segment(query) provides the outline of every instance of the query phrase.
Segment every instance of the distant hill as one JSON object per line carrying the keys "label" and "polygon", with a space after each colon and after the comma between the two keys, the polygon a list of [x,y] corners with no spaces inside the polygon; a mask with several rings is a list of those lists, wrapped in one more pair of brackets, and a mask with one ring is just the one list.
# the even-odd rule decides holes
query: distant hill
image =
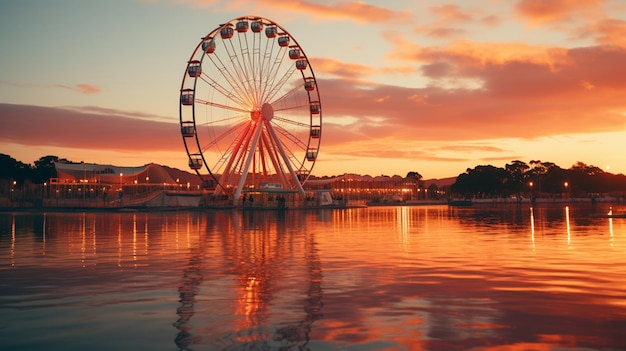
{"label": "distant hill", "polygon": [[431,186],[429,185],[434,184],[439,188],[440,188],[448,186],[452,186],[456,181],[457,177],[447,177],[449,178],[435,179],[431,179],[425,180],[423,181],[426,187]]}
{"label": "distant hill", "polygon": [[171,167],[162,165],[157,165],[162,168],[174,179],[178,179],[180,184],[190,183],[190,185],[197,185],[201,184],[201,181],[197,174]]}

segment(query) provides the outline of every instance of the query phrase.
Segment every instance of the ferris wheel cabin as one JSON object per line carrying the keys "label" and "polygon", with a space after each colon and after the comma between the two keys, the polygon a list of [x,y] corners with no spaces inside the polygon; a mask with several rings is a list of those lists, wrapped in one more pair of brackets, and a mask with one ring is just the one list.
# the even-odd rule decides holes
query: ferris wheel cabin
{"label": "ferris wheel cabin", "polygon": [[242,33],[243,33],[247,32],[249,28],[249,22],[243,19],[241,20],[239,20],[236,24],[236,28],[237,32]]}
{"label": "ferris wheel cabin", "polygon": [[319,139],[320,136],[322,136],[322,127],[320,126],[312,126],[311,129],[311,138],[315,139]]}
{"label": "ferris wheel cabin", "polygon": [[310,110],[311,114],[319,114],[320,112],[320,105],[318,101],[312,101],[310,105]]}
{"label": "ferris wheel cabin", "polygon": [[255,21],[251,22],[251,28],[254,33],[258,33],[262,31],[263,27],[263,23],[259,20],[253,20]]}
{"label": "ferris wheel cabin", "polygon": [[287,35],[281,35],[278,39],[278,43],[280,47],[285,47],[289,46],[290,40],[289,36]]}
{"label": "ferris wheel cabin", "polygon": [[304,86],[306,91],[314,91],[315,89],[315,79],[312,77],[306,77],[305,80]]}
{"label": "ferris wheel cabin", "polygon": [[303,59],[301,59],[296,61],[296,68],[299,70],[305,70],[307,67],[307,60]]}
{"label": "ferris wheel cabin", "polygon": [[310,136],[315,139],[316,139],[320,138],[321,134],[321,126],[313,126],[311,127]]}
{"label": "ferris wheel cabin", "polygon": [[182,122],[181,123],[181,132],[182,136],[186,138],[195,136],[195,127],[194,122],[188,121],[184,121]]}
{"label": "ferris wheel cabin", "polygon": [[306,159],[309,161],[315,161],[317,157],[317,149],[309,149],[306,154]]}
{"label": "ferris wheel cabin", "polygon": [[203,163],[202,160],[202,155],[198,154],[193,154],[189,156],[189,167],[194,170],[198,170],[202,168]]}
{"label": "ferris wheel cabin", "polygon": [[202,72],[202,68],[201,63],[200,61],[195,60],[189,62],[188,68],[187,70],[190,77],[198,77],[200,76]]}
{"label": "ferris wheel cabin", "polygon": [[301,57],[301,53],[300,49],[296,46],[292,46],[289,52],[289,55],[290,59],[295,60],[299,59]]}
{"label": "ferris wheel cabin", "polygon": [[228,26],[227,27],[223,27],[220,31],[220,35],[222,39],[228,39],[232,38],[234,34],[234,30],[232,27]]}
{"label": "ferris wheel cabin", "polygon": [[193,105],[194,101],[194,96],[193,89],[185,89],[181,90],[181,96],[180,98],[181,104],[186,106]]}
{"label": "ferris wheel cabin", "polygon": [[277,27],[274,25],[270,25],[272,26],[268,26],[265,30],[265,33],[267,38],[273,38],[277,36]]}
{"label": "ferris wheel cabin", "polygon": [[208,54],[213,53],[214,53],[216,48],[216,44],[213,38],[209,37],[204,41],[203,40],[202,47],[203,51]]}

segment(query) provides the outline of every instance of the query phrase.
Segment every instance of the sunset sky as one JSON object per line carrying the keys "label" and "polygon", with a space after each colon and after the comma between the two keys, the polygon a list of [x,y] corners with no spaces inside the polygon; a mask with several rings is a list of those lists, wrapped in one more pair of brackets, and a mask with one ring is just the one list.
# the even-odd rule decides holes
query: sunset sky
{"label": "sunset sky", "polygon": [[289,31],[305,51],[317,78],[323,109],[323,134],[319,156],[312,173],[317,176],[349,173],[404,176],[410,171],[418,171],[425,179],[451,177],[483,163],[501,167],[513,160],[553,162],[565,169],[579,161],[616,173],[626,173],[626,0],[606,0],[346,1],[302,0],[284,1],[154,0],[96,1],[70,0],[10,0],[0,3],[0,152],[28,164],[48,154],[76,161],[138,167],[151,162],[188,170],[187,157],[179,130],[179,91],[187,61],[201,38],[221,24],[239,16],[254,15],[273,20]]}

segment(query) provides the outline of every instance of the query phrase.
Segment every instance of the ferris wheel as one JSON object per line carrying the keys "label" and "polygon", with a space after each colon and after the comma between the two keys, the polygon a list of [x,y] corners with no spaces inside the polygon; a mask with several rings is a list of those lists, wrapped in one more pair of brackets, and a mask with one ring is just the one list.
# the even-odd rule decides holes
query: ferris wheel
{"label": "ferris wheel", "polygon": [[200,40],[187,64],[180,92],[180,128],[191,168],[209,184],[215,185],[215,194],[229,195],[238,200],[243,190],[270,186],[304,193],[302,185],[306,182],[316,161],[321,140],[322,114],[320,97],[315,76],[304,50],[286,30],[275,22],[259,17],[248,16],[236,18],[219,26]]}

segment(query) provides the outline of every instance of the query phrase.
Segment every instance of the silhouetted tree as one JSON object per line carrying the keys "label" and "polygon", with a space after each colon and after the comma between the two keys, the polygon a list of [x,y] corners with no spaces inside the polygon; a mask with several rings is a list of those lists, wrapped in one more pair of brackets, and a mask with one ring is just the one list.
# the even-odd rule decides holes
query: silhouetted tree
{"label": "silhouetted tree", "polygon": [[525,190],[526,177],[526,173],[530,167],[525,163],[519,160],[515,160],[510,164],[506,164],[505,169],[510,174],[510,178],[508,183],[506,184],[508,189],[509,190],[514,193],[519,193]]}
{"label": "silhouetted tree", "polygon": [[57,177],[57,173],[55,168],[54,163],[59,161],[58,156],[52,156],[48,155],[50,156],[45,156],[34,162],[35,166],[31,180],[35,183],[40,184],[47,181],[51,178]]}
{"label": "silhouetted tree", "polygon": [[491,165],[482,165],[472,169],[468,168],[466,172],[458,176],[456,182],[452,186],[452,191],[467,196],[472,195],[476,195],[480,197],[487,196],[494,196],[503,194],[505,189],[505,184],[510,181],[510,175],[505,169],[495,167]]}
{"label": "silhouetted tree", "polygon": [[15,180],[20,187],[24,180],[28,178],[30,171],[30,165],[21,162],[16,160],[8,155],[4,154],[0,154],[0,179]]}
{"label": "silhouetted tree", "polygon": [[[413,189],[412,190],[414,194],[419,194],[419,188],[421,188],[422,184],[421,179],[422,181],[422,176],[420,173],[413,171],[407,173],[406,180],[410,183],[411,183]],[[418,200],[419,199],[419,195],[417,195]]]}

